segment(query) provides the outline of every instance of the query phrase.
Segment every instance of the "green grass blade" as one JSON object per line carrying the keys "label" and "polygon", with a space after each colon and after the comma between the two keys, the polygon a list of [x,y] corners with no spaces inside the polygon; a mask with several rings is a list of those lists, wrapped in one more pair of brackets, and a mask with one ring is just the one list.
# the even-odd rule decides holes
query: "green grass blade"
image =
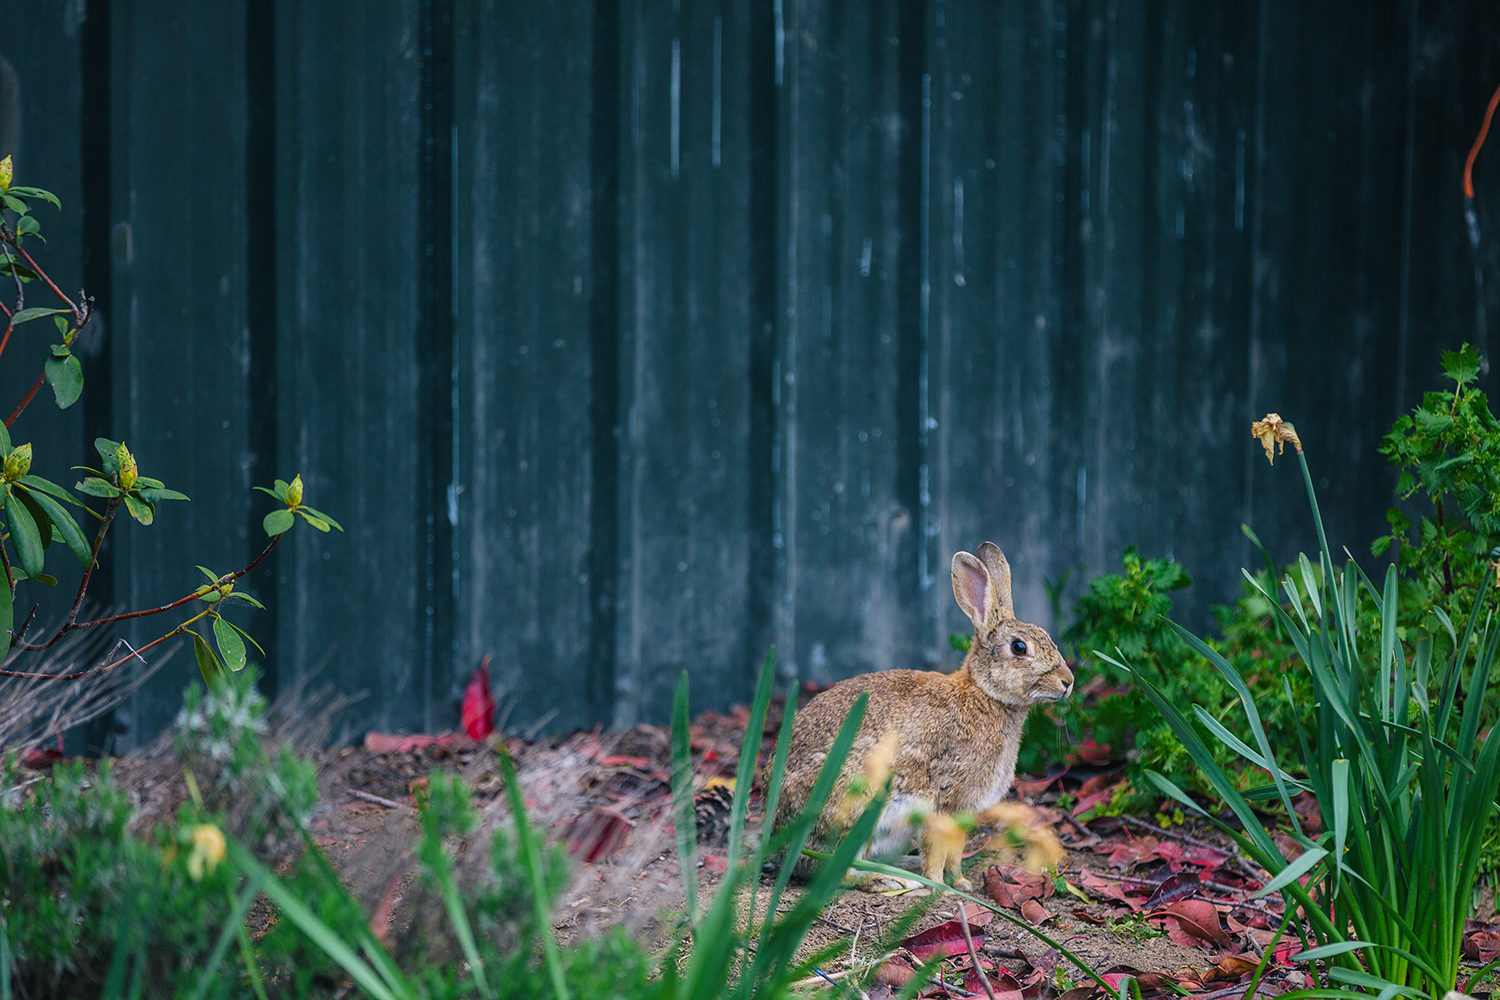
{"label": "green grass blade", "polygon": [[1289,884],[1308,872],[1312,867],[1328,856],[1328,852],[1322,848],[1314,847],[1308,849],[1300,856],[1286,865],[1273,879],[1250,897],[1254,899],[1275,892],[1279,892]]}
{"label": "green grass blade", "polygon": [[689,720],[688,675],[685,669],[679,679],[674,698],[671,740],[672,762],[671,781],[676,841],[686,900],[687,920],[689,927],[696,926],[698,914],[697,883],[697,852],[696,819],[693,801],[693,769],[690,745]]}
{"label": "green grass blade", "polygon": [[743,832],[768,709],[774,687],[775,651],[774,646],[765,657],[753,699],[736,773],[736,784],[731,810],[731,822],[728,846],[727,863],[731,870],[738,864],[743,845]]}
{"label": "green grass blade", "polygon": [[313,913],[300,899],[277,880],[252,856],[231,839],[226,845],[230,859],[242,872],[262,882],[262,890],[289,920],[333,960],[363,989],[377,1000],[417,1000],[418,992],[411,984],[401,983],[398,991],[393,991],[369,964]]}
{"label": "green grass blade", "polygon": [[852,705],[830,749],[812,789],[802,814],[789,828],[790,833],[782,863],[768,905],[768,914],[775,914],[795,866],[815,822],[822,813],[841,773],[867,711],[868,692],[861,692]]}
{"label": "green grass blade", "polygon": [[261,889],[262,877],[252,875],[244,888],[235,899],[234,904],[213,949],[204,965],[203,972],[193,992],[189,994],[190,1000],[202,1000],[217,975],[224,956],[242,925],[245,916]]}
{"label": "green grass blade", "polygon": [[1338,892],[1344,856],[1349,814],[1349,760],[1341,758],[1333,762],[1332,771],[1333,822],[1334,846],[1333,858],[1335,862],[1331,867],[1332,880],[1334,894]]}
{"label": "green grass blade", "polygon": [[526,813],[524,799],[515,768],[507,747],[503,741],[498,744],[498,756],[515,826],[517,848],[528,877],[533,898],[533,905],[544,952],[545,960],[556,997],[560,1000],[568,1000],[569,996],[563,972],[562,963],[553,931],[541,849],[536,841]]}

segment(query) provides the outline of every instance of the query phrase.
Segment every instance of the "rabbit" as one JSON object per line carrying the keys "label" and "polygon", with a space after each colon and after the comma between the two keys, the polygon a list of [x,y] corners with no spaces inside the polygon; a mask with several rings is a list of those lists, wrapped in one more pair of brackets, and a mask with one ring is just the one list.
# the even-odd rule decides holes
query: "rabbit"
{"label": "rabbit", "polygon": [[[869,769],[867,761],[890,761],[891,793],[873,836],[860,858],[904,853],[920,828],[921,873],[939,882],[947,872],[959,890],[972,888],[961,873],[962,837],[938,836],[920,818],[927,813],[982,812],[1010,792],[1026,716],[1032,704],[1063,699],[1071,694],[1075,678],[1050,635],[1041,627],[1015,620],[1009,564],[999,547],[986,540],[975,555],[961,550],[952,559],[952,582],[957,603],[975,625],[974,639],[962,666],[951,675],[932,671],[890,670],[851,677],[822,692],[797,712],[773,829],[788,825],[804,810],[827,753],[852,704],[861,692],[870,693],[866,715],[827,805],[813,827],[808,847],[830,850],[876,789],[851,791],[851,779]],[[805,856],[797,860],[794,875],[807,878],[815,864]],[[876,764],[871,777],[880,782],[884,764]]]}

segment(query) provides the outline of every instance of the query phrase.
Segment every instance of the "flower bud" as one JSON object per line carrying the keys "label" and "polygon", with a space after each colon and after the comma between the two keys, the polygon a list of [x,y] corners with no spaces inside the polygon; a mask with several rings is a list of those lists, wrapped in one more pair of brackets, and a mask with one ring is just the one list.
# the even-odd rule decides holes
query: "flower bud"
{"label": "flower bud", "polygon": [[0,192],[8,191],[11,185],[13,176],[13,170],[12,157],[9,154],[0,160]]}
{"label": "flower bud", "polygon": [[116,450],[115,457],[119,465],[119,488],[126,490],[132,489],[138,479],[137,464],[135,458],[128,450],[125,444],[121,443]]}
{"label": "flower bud", "polygon": [[196,882],[201,880],[206,871],[210,874],[223,859],[226,853],[227,847],[224,835],[215,825],[204,824],[192,827],[191,834],[192,847],[187,860],[188,873]]}
{"label": "flower bud", "polygon": [[3,476],[6,481],[14,481],[27,474],[31,465],[32,457],[32,446],[29,442],[15,448],[5,459],[3,465]]}
{"label": "flower bud", "polygon": [[299,506],[304,494],[304,486],[299,473],[291,482],[288,486],[285,496],[285,501],[289,508]]}

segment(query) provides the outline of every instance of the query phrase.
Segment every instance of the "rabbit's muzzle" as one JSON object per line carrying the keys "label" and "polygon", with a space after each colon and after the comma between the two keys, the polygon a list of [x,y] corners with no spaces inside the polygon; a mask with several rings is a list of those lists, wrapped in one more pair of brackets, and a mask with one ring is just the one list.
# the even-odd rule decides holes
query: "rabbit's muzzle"
{"label": "rabbit's muzzle", "polygon": [[1035,693],[1034,700],[1038,702],[1062,700],[1070,696],[1074,688],[1074,678],[1069,668],[1063,667],[1044,679],[1057,686],[1054,690],[1040,690]]}

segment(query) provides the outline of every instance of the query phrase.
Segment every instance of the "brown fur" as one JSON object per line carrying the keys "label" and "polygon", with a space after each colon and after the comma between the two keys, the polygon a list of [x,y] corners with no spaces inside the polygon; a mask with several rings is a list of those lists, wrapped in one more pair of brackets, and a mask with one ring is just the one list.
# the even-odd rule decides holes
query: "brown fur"
{"label": "brown fur", "polygon": [[[775,827],[780,828],[803,812],[827,752],[858,694],[869,692],[867,713],[828,804],[814,828],[810,846],[829,848],[860,808],[850,808],[850,780],[863,772],[866,759],[887,732],[896,730],[899,740],[891,770],[893,799],[907,795],[937,813],[978,812],[996,803],[1011,789],[1024,721],[1031,705],[1071,694],[1073,676],[1050,636],[1041,627],[1015,620],[1011,599],[1009,566],[998,547],[985,541],[977,556],[961,551],[953,559],[954,592],[959,604],[975,624],[975,639],[961,667],[953,675],[929,671],[893,670],[852,677],[815,696],[796,716]],[[926,877],[940,879],[945,870],[957,877],[961,851],[921,838],[922,868]],[[1025,643],[1026,653],[1014,654],[1011,643],[1018,639]],[[809,873],[806,858],[799,861],[799,875]]]}

